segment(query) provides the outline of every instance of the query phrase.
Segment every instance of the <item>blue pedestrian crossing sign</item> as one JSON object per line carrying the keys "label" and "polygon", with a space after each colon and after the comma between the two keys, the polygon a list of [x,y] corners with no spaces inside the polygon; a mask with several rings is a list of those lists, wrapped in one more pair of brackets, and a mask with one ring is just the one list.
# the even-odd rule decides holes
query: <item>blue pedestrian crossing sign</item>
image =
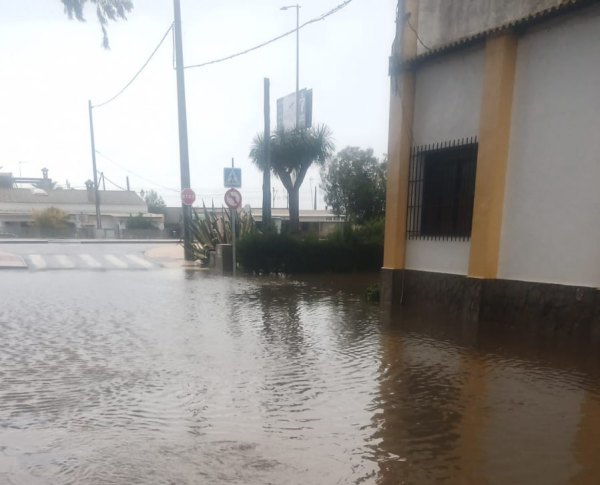
{"label": "blue pedestrian crossing sign", "polygon": [[241,168],[226,167],[224,170],[224,187],[229,188],[241,188],[242,185]]}

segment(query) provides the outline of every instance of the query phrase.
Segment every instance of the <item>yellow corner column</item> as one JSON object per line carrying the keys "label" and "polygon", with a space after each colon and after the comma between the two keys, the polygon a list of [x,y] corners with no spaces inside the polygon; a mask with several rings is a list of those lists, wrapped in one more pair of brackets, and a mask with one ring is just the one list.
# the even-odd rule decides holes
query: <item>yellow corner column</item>
{"label": "yellow corner column", "polygon": [[505,189],[506,172],[509,149],[513,95],[517,52],[517,38],[511,33],[488,39],[486,46],[483,93],[480,122],[479,145],[474,203],[469,269],[469,277],[493,279],[497,278],[500,244],[500,238]]}
{"label": "yellow corner column", "polygon": [[578,431],[574,445],[575,457],[581,468],[573,479],[571,483],[575,485],[581,485],[597,483],[600,476],[600,463],[598,451],[598,445],[600,442],[600,399],[587,391],[581,406],[581,418]]}
{"label": "yellow corner column", "polygon": [[[415,97],[415,72],[402,68],[401,72],[392,72],[392,82],[390,98],[390,111],[388,153],[388,175],[386,203],[384,255],[383,268],[393,270],[404,269],[405,261],[406,233],[406,223],[409,169],[412,140],[412,132]],[[392,55],[401,67],[405,60],[414,58],[417,53],[417,35],[412,29],[406,27],[407,19],[416,28],[418,24],[418,0],[404,0],[404,4],[400,11],[401,18],[397,19],[401,26],[402,37],[396,39]],[[397,45],[399,40],[401,44]]]}

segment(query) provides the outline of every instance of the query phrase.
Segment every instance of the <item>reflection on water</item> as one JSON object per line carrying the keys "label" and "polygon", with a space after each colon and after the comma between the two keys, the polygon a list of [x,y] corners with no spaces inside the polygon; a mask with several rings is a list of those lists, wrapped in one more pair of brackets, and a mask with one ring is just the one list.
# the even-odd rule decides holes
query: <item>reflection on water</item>
{"label": "reflection on water", "polygon": [[364,302],[361,293],[367,283],[356,278],[319,278],[302,280],[217,278],[198,272],[2,273],[0,319],[0,484],[90,483],[125,484],[143,483],[336,484],[520,483],[600,484],[600,366],[598,353],[577,342],[559,342],[487,328],[478,332],[450,322],[443,316],[417,317],[404,310],[391,316]]}

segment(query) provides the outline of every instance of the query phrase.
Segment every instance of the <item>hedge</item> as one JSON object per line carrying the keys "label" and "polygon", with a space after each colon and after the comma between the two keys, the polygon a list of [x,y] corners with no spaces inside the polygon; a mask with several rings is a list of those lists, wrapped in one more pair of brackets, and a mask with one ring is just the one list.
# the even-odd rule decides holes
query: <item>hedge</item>
{"label": "hedge", "polygon": [[264,234],[254,233],[246,236],[238,244],[238,261],[245,272],[257,274],[268,274],[273,273],[288,274],[311,273],[376,271],[380,269],[383,261],[383,247],[379,244],[337,240],[318,240],[314,238],[302,239],[284,234]]}

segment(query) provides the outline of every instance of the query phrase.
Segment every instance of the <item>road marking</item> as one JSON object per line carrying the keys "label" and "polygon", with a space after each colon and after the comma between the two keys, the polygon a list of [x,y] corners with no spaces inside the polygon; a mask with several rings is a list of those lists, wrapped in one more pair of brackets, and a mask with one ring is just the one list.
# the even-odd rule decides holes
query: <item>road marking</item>
{"label": "road marking", "polygon": [[102,264],[89,254],[80,254],[79,256],[82,261],[89,267],[94,268],[102,268]]}
{"label": "road marking", "polygon": [[118,258],[114,255],[104,255],[104,259],[114,266],[118,267],[119,268],[127,268],[128,266],[129,265]]}
{"label": "road marking", "polygon": [[126,254],[125,257],[136,264],[143,267],[147,269],[153,268],[154,266],[153,264],[141,257],[135,254]]}
{"label": "road marking", "polygon": [[74,268],[75,266],[74,262],[67,256],[65,255],[55,255],[55,258],[58,263],[64,268]]}
{"label": "road marking", "polygon": [[47,265],[45,259],[39,254],[31,254],[33,255],[29,255],[29,260],[35,267],[35,269],[41,270],[47,268]]}

